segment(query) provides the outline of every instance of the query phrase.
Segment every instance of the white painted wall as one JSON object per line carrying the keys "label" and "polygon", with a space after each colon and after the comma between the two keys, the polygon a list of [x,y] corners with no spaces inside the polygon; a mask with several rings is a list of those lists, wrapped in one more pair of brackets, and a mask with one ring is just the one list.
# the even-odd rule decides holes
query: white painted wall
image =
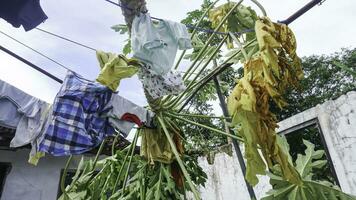
{"label": "white painted wall", "polygon": [[[283,131],[302,123],[314,119],[318,119],[330,153],[341,187],[344,192],[356,195],[356,92],[354,91],[335,99],[329,101],[284,120],[279,123],[280,127],[278,131]],[[201,195],[204,200],[246,200],[250,199],[244,182],[242,173],[235,153],[231,157],[224,153],[217,153],[214,165],[209,165],[204,157],[200,158],[199,162],[208,176],[208,180],[204,188],[199,188]],[[260,182],[254,189],[256,195],[259,200],[271,187],[268,182],[268,177],[261,177]]]}
{"label": "white painted wall", "polygon": [[280,132],[291,127],[312,119],[318,119],[322,131],[326,141],[327,146],[341,186],[341,188],[344,192],[356,195],[356,92],[352,91],[345,95],[343,95],[337,99],[328,101],[322,104],[298,114],[279,123],[280,125]]}
{"label": "white painted wall", "polygon": [[[47,156],[41,159],[37,167],[27,163],[29,153],[29,149],[22,149],[17,151],[0,151],[0,162],[9,162],[12,164],[12,168],[8,176],[7,176],[1,200],[55,200],[57,196],[59,182],[61,169],[63,169],[65,165],[67,157],[59,157]],[[74,158],[71,167],[75,168],[78,163],[78,158]]]}

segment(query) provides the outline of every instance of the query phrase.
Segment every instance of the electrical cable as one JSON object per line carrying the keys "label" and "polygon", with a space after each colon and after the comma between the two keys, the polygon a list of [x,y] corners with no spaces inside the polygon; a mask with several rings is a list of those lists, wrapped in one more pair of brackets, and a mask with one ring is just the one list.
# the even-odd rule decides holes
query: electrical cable
{"label": "electrical cable", "polygon": [[27,45],[13,37],[7,34],[0,30],[0,33],[11,39],[20,44],[33,51],[38,54],[54,63],[63,68],[70,71],[74,71],[72,70],[59,62],[51,58],[35,49]]}
{"label": "electrical cable", "polygon": [[81,43],[75,41],[60,35],[54,33],[40,28],[34,28],[37,30],[42,32],[59,38],[75,44],[80,46],[91,50],[96,51],[96,49],[87,45],[85,45]]}

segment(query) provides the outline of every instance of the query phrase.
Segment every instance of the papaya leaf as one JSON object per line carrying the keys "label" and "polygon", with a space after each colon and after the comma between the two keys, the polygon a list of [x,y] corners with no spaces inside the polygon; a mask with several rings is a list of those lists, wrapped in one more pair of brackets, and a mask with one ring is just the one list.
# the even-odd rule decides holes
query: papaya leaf
{"label": "papaya leaf", "polygon": [[309,200],[313,199],[324,200],[356,200],[356,197],[344,193],[336,186],[329,182],[325,181],[316,181],[312,180],[312,170],[316,168],[320,168],[326,164],[326,160],[320,160],[325,152],[321,150],[315,151],[314,144],[310,143],[309,141],[303,140],[303,142],[306,146],[305,155],[299,154],[296,160],[296,168],[301,175],[302,179],[302,184],[299,185],[291,183],[283,179],[280,175],[281,174],[279,169],[275,169],[272,173],[268,172],[267,174],[270,178],[270,183],[273,187],[273,189],[267,192],[267,196],[261,199],[262,200]]}
{"label": "papaya leaf", "polygon": [[119,32],[119,34],[125,34],[129,32],[127,25],[123,24],[117,24],[119,25],[114,25],[110,28],[112,29],[116,32]]}

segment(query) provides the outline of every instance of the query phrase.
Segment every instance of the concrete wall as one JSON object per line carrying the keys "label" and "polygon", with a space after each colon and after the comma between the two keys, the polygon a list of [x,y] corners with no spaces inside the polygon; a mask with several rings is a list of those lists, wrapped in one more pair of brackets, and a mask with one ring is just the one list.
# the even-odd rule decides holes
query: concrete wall
{"label": "concrete wall", "polygon": [[282,131],[299,124],[314,119],[318,119],[320,127],[322,131],[338,178],[340,183],[341,188],[344,192],[356,195],[356,92],[352,91],[345,95],[344,95],[333,101],[328,101],[323,104],[310,109],[296,115],[281,122],[280,123],[280,131]]}
{"label": "concrete wall", "polygon": [[[12,164],[12,168],[8,176],[7,176],[1,200],[55,200],[57,196],[59,182],[61,169],[63,169],[65,165],[67,158],[63,157],[57,157],[47,156],[41,159],[37,167],[27,163],[29,151],[28,149],[23,149],[16,151],[0,151],[0,162],[9,162]],[[78,157],[72,160],[74,160],[71,167],[75,168],[78,163],[79,158]]]}
{"label": "concrete wall", "polygon": [[[319,123],[322,131],[325,138],[327,147],[329,150],[341,187],[344,192],[356,195],[356,92],[350,92],[346,95],[344,95],[335,100],[331,100],[291,117],[279,123],[280,127],[278,131],[281,132],[316,118]],[[209,165],[205,158],[200,158],[199,162],[208,176],[208,180],[205,188],[199,189],[204,200],[250,200],[243,178],[243,176],[235,153],[232,157],[224,153],[217,153],[214,165]],[[268,182],[268,177],[261,177],[260,182],[254,189],[258,199],[264,196],[267,191],[271,188]]]}

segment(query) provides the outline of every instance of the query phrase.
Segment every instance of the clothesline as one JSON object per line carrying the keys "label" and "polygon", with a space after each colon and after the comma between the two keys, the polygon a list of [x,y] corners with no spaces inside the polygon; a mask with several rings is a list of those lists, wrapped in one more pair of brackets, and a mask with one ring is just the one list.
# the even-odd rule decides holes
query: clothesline
{"label": "clothesline", "polygon": [[72,43],[88,49],[91,50],[96,51],[96,49],[87,45],[81,43],[68,38],[54,33],[43,29],[39,28],[36,27],[35,29],[44,33],[51,35],[60,39],[65,40]]}
{"label": "clothesline", "polygon": [[7,34],[3,32],[0,29],[0,33],[11,39],[20,44],[31,50],[45,58],[61,67],[67,70],[73,71],[72,70],[59,62],[42,53],[26,44]]}

